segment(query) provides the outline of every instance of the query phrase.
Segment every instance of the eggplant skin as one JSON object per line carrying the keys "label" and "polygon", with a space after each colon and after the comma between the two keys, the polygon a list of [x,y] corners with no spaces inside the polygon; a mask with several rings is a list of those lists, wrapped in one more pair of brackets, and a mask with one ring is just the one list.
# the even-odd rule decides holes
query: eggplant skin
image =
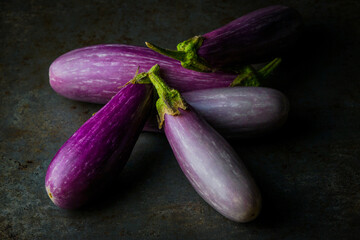
{"label": "eggplant skin", "polygon": [[[200,90],[183,93],[182,95],[186,102],[192,106],[194,110],[202,116],[210,125],[224,136],[228,138],[250,138],[260,136],[277,129],[285,123],[289,112],[289,102],[285,95],[279,91],[274,89],[261,87],[230,87],[226,88],[221,88]],[[144,131],[159,132],[157,125],[156,118],[151,115],[145,126]]]}
{"label": "eggplant skin", "polygon": [[174,116],[165,114],[165,120],[164,131],[176,158],[183,172],[199,195],[209,204],[221,214],[231,220],[238,222],[247,222],[256,218],[260,212],[261,206],[261,195],[253,179],[245,166],[231,147],[221,135],[217,132],[203,119],[191,109],[189,110],[180,110],[180,115]]}
{"label": "eggplant skin", "polygon": [[228,137],[252,137],[261,135],[274,130],[284,124],[287,118],[289,110],[289,102],[286,96],[279,91],[274,89],[261,87],[234,87],[232,88],[224,88],[201,90],[194,92],[183,93],[184,99],[218,131]]}
{"label": "eggplant skin", "polygon": [[152,103],[152,86],[147,84],[129,84],[118,92],[106,105],[87,121],[68,139],[55,155],[50,164],[46,173],[45,184],[46,190],[50,198],[57,206],[67,209],[72,209],[80,207],[90,199],[93,195],[97,193],[120,172],[127,161],[143,127],[150,111]]}
{"label": "eggplant skin", "polygon": [[274,57],[280,56],[296,44],[302,28],[302,19],[300,15],[296,10],[289,7],[276,5],[256,10],[237,19],[211,32],[202,35],[203,39],[203,43],[197,52],[200,57],[204,59],[211,67],[216,69],[227,68],[235,68],[244,64],[258,63],[267,61]]}
{"label": "eggplant skin", "polygon": [[159,64],[162,70],[161,76],[166,80],[168,85],[182,92],[211,88],[226,87],[230,85],[237,75],[228,73],[205,73],[193,71],[183,68],[179,62],[155,52],[147,48],[135,46],[116,44],[105,44],[86,47],[74,50],[64,54],[56,59],[51,65],[49,69],[49,82],[54,91],[63,96],[73,100],[96,103],[105,104],[118,92],[119,88],[133,78],[139,66],[139,72],[147,72],[154,64]]}

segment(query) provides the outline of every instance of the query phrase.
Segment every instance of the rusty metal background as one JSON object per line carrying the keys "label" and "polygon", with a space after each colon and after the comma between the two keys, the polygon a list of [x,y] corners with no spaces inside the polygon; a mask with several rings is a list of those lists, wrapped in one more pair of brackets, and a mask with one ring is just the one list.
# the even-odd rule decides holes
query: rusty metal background
{"label": "rusty metal background", "polygon": [[[360,239],[360,83],[359,78],[360,8],[358,1],[260,1],[170,1],[95,1],[0,1],[0,239]],[[174,47],[177,42],[214,29],[252,10],[277,3],[289,5],[299,10],[304,17],[304,34],[298,46],[285,57],[281,69],[267,85],[281,90],[289,97],[291,108],[289,120],[281,130],[264,138],[231,142],[254,176],[263,194],[264,205],[260,217],[251,223],[240,224],[229,221],[209,207],[194,191],[183,175],[164,136],[147,133],[142,134],[124,171],[119,178],[108,190],[106,194],[82,209],[75,211],[65,211],[52,204],[44,190],[44,179],[47,167],[55,153],[68,137],[102,106],[68,100],[54,93],[48,83],[48,67],[56,57],[72,49],[100,43],[122,43],[143,46],[145,40],[167,47]]]}

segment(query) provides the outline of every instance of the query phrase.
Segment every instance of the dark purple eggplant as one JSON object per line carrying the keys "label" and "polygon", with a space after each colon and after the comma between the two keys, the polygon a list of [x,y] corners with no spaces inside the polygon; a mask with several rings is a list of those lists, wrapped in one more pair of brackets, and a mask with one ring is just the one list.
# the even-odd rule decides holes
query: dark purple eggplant
{"label": "dark purple eggplant", "polygon": [[176,158],[183,172],[199,195],[209,204],[220,213],[231,220],[239,222],[247,222],[256,218],[260,212],[261,206],[261,195],[253,179],[250,175],[248,171],[235,152],[222,136],[218,133],[183,100],[178,91],[169,88],[159,76],[159,66],[155,65],[149,73],[149,78],[155,87],[159,96],[156,106],[159,114],[160,126],[164,125],[164,131]]}
{"label": "dark purple eggplant", "polygon": [[278,5],[264,8],[257,10],[239,18],[218,29],[200,36],[196,36],[179,44],[176,51],[161,48],[150,43],[146,43],[148,47],[155,51],[180,61],[184,68],[205,72],[216,71],[219,69],[226,70],[237,70],[240,66],[250,64],[264,62],[281,55],[295,43],[298,37],[302,23],[300,14],[295,10],[285,6]]}
{"label": "dark purple eggplant", "polygon": [[127,161],[149,114],[152,103],[152,85],[129,84],[120,90],[106,105],[87,121],[69,138],[55,155],[48,168],[45,181],[46,190],[51,200],[58,206],[62,208],[71,209],[80,207],[96,194],[120,172]]}

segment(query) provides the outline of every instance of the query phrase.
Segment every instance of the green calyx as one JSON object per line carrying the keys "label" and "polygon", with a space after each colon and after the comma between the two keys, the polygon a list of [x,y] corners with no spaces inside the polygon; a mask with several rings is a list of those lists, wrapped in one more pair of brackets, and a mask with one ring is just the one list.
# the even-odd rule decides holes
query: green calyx
{"label": "green calyx", "polygon": [[238,86],[251,86],[256,87],[260,85],[260,82],[268,78],[278,66],[281,62],[281,58],[276,58],[270,62],[258,71],[255,69],[250,65],[245,66],[237,72],[240,73],[230,85],[231,87]]}
{"label": "green calyx", "polygon": [[243,67],[239,72],[239,74],[235,79],[230,85],[231,87],[238,86],[252,86],[256,87],[260,85],[259,76],[258,72],[250,65]]}
{"label": "green calyx", "polygon": [[196,36],[189,39],[183,42],[182,42],[177,45],[177,50],[171,50],[162,48],[150,43],[145,42],[148,47],[153,50],[161,54],[172,58],[180,61],[183,67],[188,69],[203,72],[211,72],[212,70],[210,66],[206,62],[206,61],[197,55],[197,51],[201,46],[203,42],[203,36]]}
{"label": "green calyx", "polygon": [[158,113],[159,130],[163,126],[165,114],[173,115],[179,115],[180,113],[179,108],[184,110],[188,109],[185,102],[178,91],[170,88],[160,76],[159,72],[160,68],[158,64],[154,65],[147,74],[151,82],[156,89],[158,94],[159,98],[156,103],[156,106]]}
{"label": "green calyx", "polygon": [[123,88],[128,85],[131,84],[150,84],[151,82],[149,78],[148,77],[148,73],[144,72],[140,73],[138,73],[139,71],[139,67],[138,67],[134,77],[129,81],[125,84],[117,88]]}
{"label": "green calyx", "polygon": [[153,84],[156,90],[159,97],[156,103],[156,107],[158,112],[159,129],[161,129],[164,121],[165,114],[174,115],[179,115],[180,113],[179,108],[185,110],[187,107],[185,102],[178,91],[170,88],[160,76],[160,68],[158,64],[155,64],[149,71],[138,74],[138,70],[133,79],[123,86],[125,86],[128,84]]}

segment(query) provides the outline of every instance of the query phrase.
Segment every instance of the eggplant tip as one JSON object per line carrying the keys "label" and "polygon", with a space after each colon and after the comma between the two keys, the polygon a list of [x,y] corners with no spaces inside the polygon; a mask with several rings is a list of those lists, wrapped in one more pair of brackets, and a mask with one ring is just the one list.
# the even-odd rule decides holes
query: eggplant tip
{"label": "eggplant tip", "polygon": [[53,196],[51,192],[50,191],[49,187],[46,187],[46,192],[47,190],[48,195],[52,201],[53,197]]}

